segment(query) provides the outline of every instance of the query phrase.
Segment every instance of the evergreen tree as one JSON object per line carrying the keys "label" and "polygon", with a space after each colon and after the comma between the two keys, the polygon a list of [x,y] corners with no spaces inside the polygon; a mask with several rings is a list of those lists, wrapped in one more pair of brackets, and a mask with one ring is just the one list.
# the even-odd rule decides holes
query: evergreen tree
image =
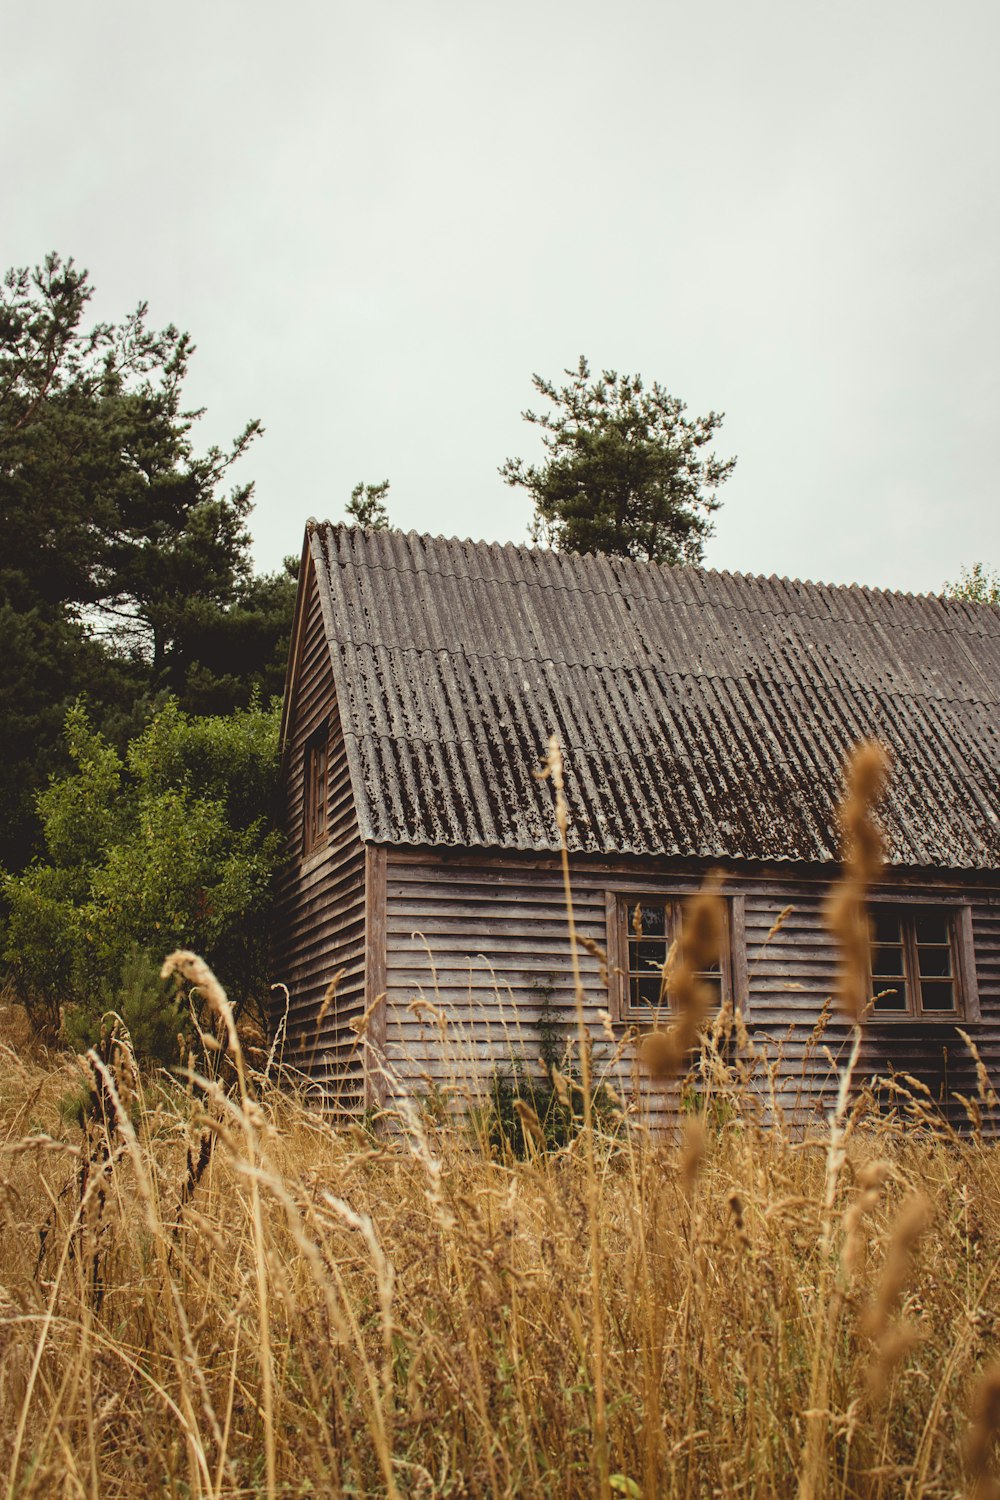
{"label": "evergreen tree", "polygon": [[9,271],[0,294],[0,600],[20,610],[40,609],[53,618],[83,620],[123,654],[148,660],[155,686],[169,673],[171,652],[184,632],[187,613],[206,604],[230,606],[250,574],[246,518],[250,508],[251,484],[219,493],[228,471],[261,429],[252,421],[226,451],[212,446],[204,456],[194,454],[190,434],[199,413],[182,407],[182,387],[193,349],[190,338],[172,326],[158,332],[148,328],[145,303],[120,324],[83,325],[92,292],[87,273],[53,254],[35,272]]}
{"label": "evergreen tree", "polygon": [[379,530],[392,529],[384,502],[390,487],[389,479],[378,484],[370,485],[360,482],[354,487],[349,501],[346,506],[346,512],[356,524],[371,530]]}
{"label": "evergreen tree", "polygon": [[0,746],[0,866],[23,868],[35,846],[39,827],[34,801],[52,774],[66,766],[61,736],[67,710],[78,696],[85,696],[105,722],[130,720],[131,706],[142,685],[127,662],[110,662],[102,645],[91,640],[78,622],[66,619],[37,606],[23,612],[5,601],[0,603]]}
{"label": "evergreen tree", "polygon": [[194,349],[189,337],[173,327],[150,329],[145,303],[119,324],[87,322],[93,290],[86,272],[52,254],[36,270],[11,270],[0,285],[0,627],[5,650],[0,655],[0,865],[20,870],[36,846],[35,796],[66,762],[61,733],[68,706],[82,695],[103,732],[120,748],[136,734],[168,692],[194,713],[222,713],[281,693],[295,593],[296,563],[263,578],[252,575],[247,527],[253,486],[227,487],[228,472],[262,428],[251,421],[230,447],[196,455],[191,437],[199,412],[184,407],[183,384]]}
{"label": "evergreen tree", "polygon": [[281,572],[253,576],[241,587],[233,603],[222,611],[210,605],[189,611],[175,646],[176,692],[181,705],[189,713],[220,714],[247,707],[254,697],[265,703],[283,695],[299,567],[299,557],[285,557]]}
{"label": "evergreen tree", "polygon": [[685,404],[656,383],[647,389],[641,377],[605,370],[593,381],[588,363],[582,355],[576,369],[565,371],[570,383],[560,387],[536,374],[532,377],[536,391],[551,403],[554,411],[522,413],[526,421],[540,429],[547,457],[540,466],[509,458],[499,472],[508,484],[526,489],[536,506],[531,536],[564,551],[608,553],[672,564],[701,561],[705,541],[713,532],[711,517],[720,505],[716,491],[734,470],[736,458],[722,460],[705,451],[723,420],[722,412],[688,419]]}

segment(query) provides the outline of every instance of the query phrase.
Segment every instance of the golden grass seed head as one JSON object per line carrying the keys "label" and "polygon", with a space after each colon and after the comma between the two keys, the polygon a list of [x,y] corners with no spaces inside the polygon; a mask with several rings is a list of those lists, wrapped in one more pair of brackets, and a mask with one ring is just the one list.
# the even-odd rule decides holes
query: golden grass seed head
{"label": "golden grass seed head", "polygon": [[995,1448],[1000,1429],[1000,1361],[994,1361],[983,1371],[974,1390],[971,1409],[971,1420],[965,1443],[965,1457],[971,1483],[969,1493],[973,1500],[997,1500],[1000,1490],[995,1471]]}
{"label": "golden grass seed head", "polygon": [[891,1230],[884,1263],[872,1305],[867,1309],[863,1323],[866,1332],[876,1338],[885,1331],[910,1278],[914,1256],[919,1242],[931,1223],[932,1213],[930,1202],[924,1195],[917,1193],[908,1198],[901,1207]]}
{"label": "golden grass seed head", "polygon": [[860,1024],[868,999],[870,932],[865,906],[868,885],[880,878],[884,867],[883,836],[873,814],[877,803],[885,793],[891,763],[888,750],[873,741],[859,744],[849,757],[845,770],[846,791],[837,811],[842,833],[843,874],[831,891],[825,905],[825,920],[841,951],[836,991],[840,1009],[854,1025]]}
{"label": "golden grass seed head", "polygon": [[696,1114],[686,1120],[683,1133],[679,1158],[679,1174],[681,1185],[685,1193],[689,1195],[705,1157],[707,1145],[707,1134],[703,1120]]}
{"label": "golden grass seed head", "polygon": [[657,1028],[643,1035],[639,1044],[639,1058],[653,1078],[664,1079],[672,1077],[682,1064],[685,1054],[685,1048],[681,1045],[677,1026],[666,1028]]}
{"label": "golden grass seed head", "polygon": [[872,1399],[877,1402],[884,1401],[888,1393],[892,1376],[899,1365],[920,1341],[920,1334],[910,1323],[901,1323],[889,1327],[879,1340],[875,1356],[866,1373],[866,1383]]}
{"label": "golden grass seed head", "polygon": [[224,990],[209,966],[200,956],[189,950],[176,950],[167,957],[161,969],[161,978],[167,979],[176,974],[203,994],[214,1011],[222,1017],[229,1012],[229,1004]]}

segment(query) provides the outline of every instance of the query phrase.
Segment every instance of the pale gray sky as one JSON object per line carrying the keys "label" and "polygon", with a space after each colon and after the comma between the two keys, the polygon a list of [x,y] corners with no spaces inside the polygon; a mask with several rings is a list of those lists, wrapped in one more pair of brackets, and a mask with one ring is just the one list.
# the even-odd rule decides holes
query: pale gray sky
{"label": "pale gray sky", "polygon": [[711,566],[930,590],[975,558],[1000,565],[996,433],[1000,394],[1000,92],[996,81],[1000,12],[993,0],[809,3],[505,0],[501,3],[175,0],[169,5],[105,0],[17,7],[5,0],[0,47],[0,107],[4,127],[1,265],[35,263],[52,247],[90,268],[105,317],[148,299],[154,321],[186,327],[198,343],[189,395],[208,409],[202,440],[225,439],[256,415],[268,429],[242,467],[257,482],[256,555],[264,567],[299,549],[305,517],[337,518],[355,480],[391,478],[391,517],[406,528],[522,542],[531,507],[495,473],[509,454],[535,455],[538,439],[520,420],[534,370],[553,376],[577,358],[659,379],[695,412],[725,410],[719,451],[740,455],[706,558]]}

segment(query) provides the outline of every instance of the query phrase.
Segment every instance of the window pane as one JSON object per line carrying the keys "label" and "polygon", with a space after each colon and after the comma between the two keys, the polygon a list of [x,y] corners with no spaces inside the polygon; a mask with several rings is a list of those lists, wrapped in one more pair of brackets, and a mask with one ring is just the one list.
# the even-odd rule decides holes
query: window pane
{"label": "window pane", "polygon": [[304,778],[304,847],[306,852],[326,840],[328,828],[328,747],[327,730],[325,727],[313,736],[305,748],[303,772]]}
{"label": "window pane", "polygon": [[630,945],[630,965],[639,970],[649,970],[653,965],[660,969],[666,960],[667,946],[664,942],[644,941]]}
{"label": "window pane", "polygon": [[930,911],[917,911],[914,916],[916,939],[918,944],[948,944],[950,936],[948,914]]}
{"label": "window pane", "polygon": [[921,976],[930,978],[945,977],[950,977],[952,973],[950,946],[936,947],[921,945],[918,948],[918,963]]}
{"label": "window pane", "polygon": [[907,1009],[905,991],[903,985],[893,986],[891,981],[885,981],[875,980],[873,985],[874,997],[874,1012],[879,1013],[905,1013]]}
{"label": "window pane", "polygon": [[902,942],[901,922],[899,913],[876,905],[873,909],[871,916],[872,928],[875,942],[879,945],[898,944]]}
{"label": "window pane", "polygon": [[325,752],[316,751],[315,825],[317,840],[325,834],[326,828],[326,808],[327,804],[326,765]]}
{"label": "window pane", "polygon": [[720,1008],[722,1003],[721,976],[717,968],[713,971],[700,973],[698,977],[709,989],[712,994],[711,1004],[716,1008]]}
{"label": "window pane", "polygon": [[633,1008],[645,1012],[657,1009],[660,1004],[660,974],[632,974],[630,978],[630,1002]]}
{"label": "window pane", "polygon": [[954,989],[951,982],[923,981],[921,985],[921,1000],[923,1012],[955,1012],[955,1002]]}
{"label": "window pane", "polygon": [[640,908],[642,932],[644,936],[657,936],[664,937],[666,933],[666,917],[664,904],[658,903],[654,905],[644,905]]}
{"label": "window pane", "polygon": [[903,960],[903,950],[901,946],[884,945],[874,949],[872,955],[872,971],[874,977],[902,978],[904,973]]}

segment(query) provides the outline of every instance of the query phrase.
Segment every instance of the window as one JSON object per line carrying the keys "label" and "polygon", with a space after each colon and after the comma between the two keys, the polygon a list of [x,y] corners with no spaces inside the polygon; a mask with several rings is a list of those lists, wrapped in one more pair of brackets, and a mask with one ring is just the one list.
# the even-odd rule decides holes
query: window
{"label": "window", "polygon": [[[619,990],[619,1020],[650,1024],[669,1003],[669,992],[663,994],[664,965],[681,930],[684,902],[680,896],[642,896],[616,897],[617,951],[621,982]],[[717,1005],[732,999],[731,927],[730,902],[725,902],[726,921],[720,960],[697,976],[712,988]]]}
{"label": "window", "polygon": [[961,955],[961,912],[947,908],[926,906],[896,907],[876,903],[871,914],[871,977],[874,1015],[880,1017],[946,1017],[964,1014]]}
{"label": "window", "polygon": [[328,832],[328,750],[329,736],[328,725],[325,724],[306,741],[304,760],[304,815],[303,854],[306,855],[326,843]]}

